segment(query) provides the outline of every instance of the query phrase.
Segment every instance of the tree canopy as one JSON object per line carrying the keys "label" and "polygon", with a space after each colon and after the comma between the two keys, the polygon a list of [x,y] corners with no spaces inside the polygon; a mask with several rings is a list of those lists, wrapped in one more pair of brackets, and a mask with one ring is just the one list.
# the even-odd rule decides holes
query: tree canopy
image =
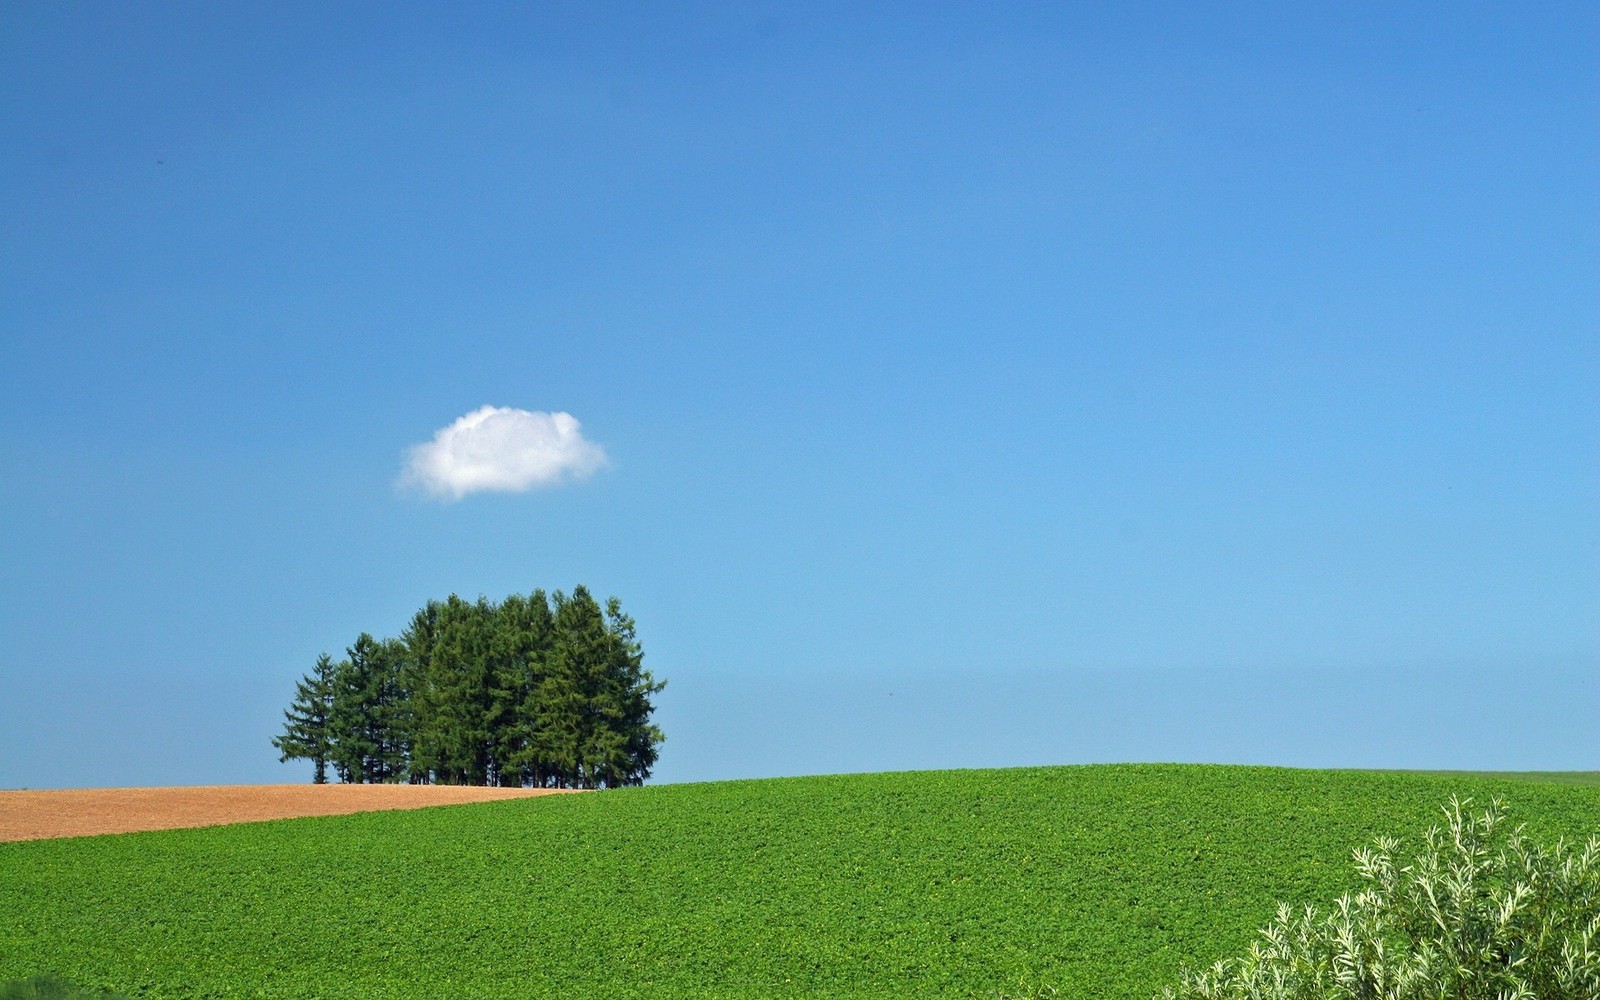
{"label": "tree canopy", "polygon": [[271,740],[283,759],[312,760],[315,783],[326,783],[330,767],[339,782],[401,782],[573,788],[600,788],[642,784],[655,764],[664,733],[650,721],[654,695],[666,686],[642,667],[643,653],[632,622],[614,596],[602,607],[581,584],[570,593],[512,595],[497,604],[482,597],[471,603],[457,596],[427,602],[398,638],[380,639],[363,632],[336,663],[326,652],[297,684],[282,733]]}

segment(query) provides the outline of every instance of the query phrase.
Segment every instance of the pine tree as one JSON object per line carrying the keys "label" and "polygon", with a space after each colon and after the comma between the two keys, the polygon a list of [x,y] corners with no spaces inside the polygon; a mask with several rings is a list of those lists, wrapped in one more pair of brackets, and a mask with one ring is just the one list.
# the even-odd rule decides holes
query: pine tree
{"label": "pine tree", "polygon": [[632,620],[612,597],[603,609],[581,584],[571,593],[512,595],[498,605],[482,597],[472,604],[455,595],[419,609],[400,639],[378,640],[363,632],[338,664],[321,656],[315,675],[300,682],[284,735],[273,740],[286,759],[306,756],[316,763],[316,781],[325,782],[328,763],[342,782],[423,782],[600,788],[643,783],[655,765],[663,732],[650,722],[653,696],[666,686],[642,668],[643,655]]}
{"label": "pine tree", "polygon": [[553,634],[553,620],[545,592],[536,589],[527,599],[513,594],[496,608],[491,671],[491,694],[489,728],[492,735],[492,783],[515,786],[538,784],[536,758],[531,746],[534,735],[534,723],[525,710],[543,681]]}
{"label": "pine tree", "polygon": [[611,645],[600,702],[614,741],[607,743],[602,777],[606,788],[642,784],[649,776],[658,758],[659,744],[666,739],[662,730],[649,721],[655,707],[651,697],[666,688],[666,680],[656,681],[648,670],[643,669],[643,649],[637,640],[634,620],[622,612],[619,599],[611,597],[606,606],[607,630]]}
{"label": "pine tree", "polygon": [[650,697],[665,687],[642,668],[642,651],[636,639],[633,620],[620,611],[620,602],[612,597],[604,612],[586,588],[579,585],[570,597],[555,593],[554,634],[543,682],[535,692],[528,711],[534,735],[530,743],[544,773],[539,783],[565,787],[600,788],[643,783],[653,768],[664,733],[647,721],[653,708]]}
{"label": "pine tree", "polygon": [[313,782],[317,784],[327,783],[327,766],[330,749],[329,716],[332,704],[332,681],[334,667],[328,654],[324,653],[319,656],[312,673],[303,677],[296,685],[296,694],[290,708],[285,711],[285,732],[280,736],[273,737],[271,743],[281,752],[280,763],[292,759],[310,759],[314,766]]}
{"label": "pine tree", "polygon": [[579,585],[570,597],[557,590],[553,596],[554,608],[553,637],[544,681],[534,695],[530,712],[537,756],[544,774],[544,784],[568,788],[591,788],[585,753],[592,747],[592,702],[598,679],[596,664],[603,655],[605,643],[604,622],[599,608],[585,587]]}
{"label": "pine tree", "polygon": [[359,670],[363,688],[363,723],[365,727],[365,743],[371,750],[365,766],[366,779],[371,782],[393,783],[404,780],[407,774],[409,753],[408,694],[403,686],[405,650],[403,644],[393,639],[378,641],[364,632],[350,652],[352,662],[361,664]]}
{"label": "pine tree", "polygon": [[407,711],[410,758],[410,780],[417,783],[431,783],[443,765],[436,698],[431,685],[431,666],[438,637],[439,602],[431,600],[415,614],[399,640],[406,650],[404,687],[408,693]]}
{"label": "pine tree", "polygon": [[489,660],[492,619],[491,606],[483,598],[473,605],[453,594],[434,609],[431,643],[421,674],[421,704],[418,709],[425,719],[425,759],[434,781],[446,784],[486,784],[491,762],[489,725],[492,703]]}
{"label": "pine tree", "polygon": [[344,783],[363,783],[369,780],[368,769],[376,749],[371,740],[371,727],[368,722],[367,685],[363,664],[347,657],[335,664],[332,677],[332,701],[329,719],[330,745],[330,760],[340,781]]}

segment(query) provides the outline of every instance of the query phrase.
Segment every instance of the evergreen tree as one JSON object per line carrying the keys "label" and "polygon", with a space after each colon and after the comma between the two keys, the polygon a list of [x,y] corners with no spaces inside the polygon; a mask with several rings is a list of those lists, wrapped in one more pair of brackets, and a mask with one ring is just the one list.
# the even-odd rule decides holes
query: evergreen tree
{"label": "evergreen tree", "polygon": [[372,727],[367,722],[369,707],[364,665],[347,657],[335,664],[332,681],[333,693],[329,724],[330,738],[330,760],[341,783],[362,783],[368,781],[368,767],[377,749],[371,742]]}
{"label": "evergreen tree", "polygon": [[538,783],[566,787],[593,788],[640,784],[649,776],[665,734],[647,721],[653,708],[650,697],[665,687],[642,668],[643,651],[637,642],[633,620],[621,612],[619,600],[611,598],[604,612],[586,588],[578,586],[570,597],[556,592],[553,636],[545,679],[533,695],[528,713],[534,730],[532,744],[545,772]]}
{"label": "evergreen tree", "polygon": [[449,784],[486,784],[490,770],[490,721],[492,700],[489,662],[492,616],[488,602],[481,598],[475,605],[453,595],[434,608],[432,637],[427,659],[421,670],[421,713],[426,719],[426,758],[434,782]]}
{"label": "evergreen tree", "polygon": [[554,594],[553,633],[543,681],[533,692],[525,709],[533,731],[531,745],[539,774],[538,785],[568,788],[594,787],[587,781],[585,751],[594,744],[592,703],[599,684],[597,664],[603,661],[606,642],[603,614],[587,589],[579,585],[570,597],[557,590]]}
{"label": "evergreen tree", "polygon": [[327,766],[330,750],[329,716],[332,704],[332,681],[334,667],[328,654],[324,653],[319,656],[312,673],[304,676],[296,685],[296,695],[289,709],[285,711],[285,732],[272,738],[272,745],[281,751],[280,762],[296,759],[310,759],[314,766],[313,783],[320,784],[327,783]]}
{"label": "evergreen tree", "polygon": [[524,709],[543,682],[553,631],[553,620],[545,593],[536,589],[528,598],[512,594],[496,610],[491,674],[490,731],[492,735],[492,782],[499,785],[520,786],[537,783],[535,754],[530,747],[535,727]]}
{"label": "evergreen tree", "polygon": [[437,643],[440,602],[431,600],[415,614],[400,640],[406,652],[404,667],[406,689],[409,695],[408,712],[411,781],[418,783],[431,783],[442,766],[442,741],[439,735],[437,700],[430,682],[433,651]]}
{"label": "evergreen tree", "polygon": [[666,740],[663,731],[649,721],[654,709],[652,696],[665,689],[666,680],[656,681],[648,670],[643,669],[643,649],[637,640],[634,620],[622,612],[619,599],[612,597],[607,601],[606,616],[610,647],[604,685],[599,700],[606,727],[615,739],[607,743],[601,777],[606,788],[642,784],[650,775],[659,755],[659,744]]}
{"label": "evergreen tree", "polygon": [[666,686],[642,668],[643,655],[632,620],[612,597],[603,608],[581,584],[571,593],[512,595],[498,605],[482,597],[472,604],[455,595],[419,609],[400,639],[378,640],[364,632],[337,664],[324,654],[315,674],[300,683],[284,735],[273,740],[286,759],[305,756],[316,762],[316,781],[326,781],[326,764],[345,782],[423,782],[600,788],[643,783],[655,765],[663,732],[650,722],[653,696]]}
{"label": "evergreen tree", "polygon": [[395,639],[376,641],[364,633],[352,651],[352,659],[361,661],[364,686],[366,741],[372,748],[366,771],[368,781],[390,783],[405,781],[409,760],[409,694],[405,687],[405,647]]}

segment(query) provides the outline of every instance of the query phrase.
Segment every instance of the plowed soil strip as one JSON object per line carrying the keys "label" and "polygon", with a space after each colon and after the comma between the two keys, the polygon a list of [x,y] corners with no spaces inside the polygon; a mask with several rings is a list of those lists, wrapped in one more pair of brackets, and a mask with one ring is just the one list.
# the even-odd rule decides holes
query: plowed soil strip
{"label": "plowed soil strip", "polygon": [[50,790],[0,790],[0,842],[220,825],[233,823],[482,802],[501,799],[550,794],[555,790],[435,785],[302,784]]}

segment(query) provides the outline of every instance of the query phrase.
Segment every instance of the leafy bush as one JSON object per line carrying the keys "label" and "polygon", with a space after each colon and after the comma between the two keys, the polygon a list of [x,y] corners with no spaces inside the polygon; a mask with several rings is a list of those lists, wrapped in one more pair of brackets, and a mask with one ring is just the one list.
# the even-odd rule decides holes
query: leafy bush
{"label": "leafy bush", "polygon": [[1298,913],[1284,904],[1247,955],[1184,974],[1180,987],[1163,989],[1160,1000],[1377,1000],[1554,1000],[1600,1000],[1600,837],[1575,848],[1560,840],[1548,849],[1505,827],[1505,808],[1498,799],[1481,815],[1467,812],[1471,800],[1454,799],[1445,810],[1448,829],[1432,828],[1409,865],[1396,863],[1397,841],[1386,837],[1355,853],[1356,868],[1367,888],[1339,899],[1333,911],[1322,914],[1309,907]]}

